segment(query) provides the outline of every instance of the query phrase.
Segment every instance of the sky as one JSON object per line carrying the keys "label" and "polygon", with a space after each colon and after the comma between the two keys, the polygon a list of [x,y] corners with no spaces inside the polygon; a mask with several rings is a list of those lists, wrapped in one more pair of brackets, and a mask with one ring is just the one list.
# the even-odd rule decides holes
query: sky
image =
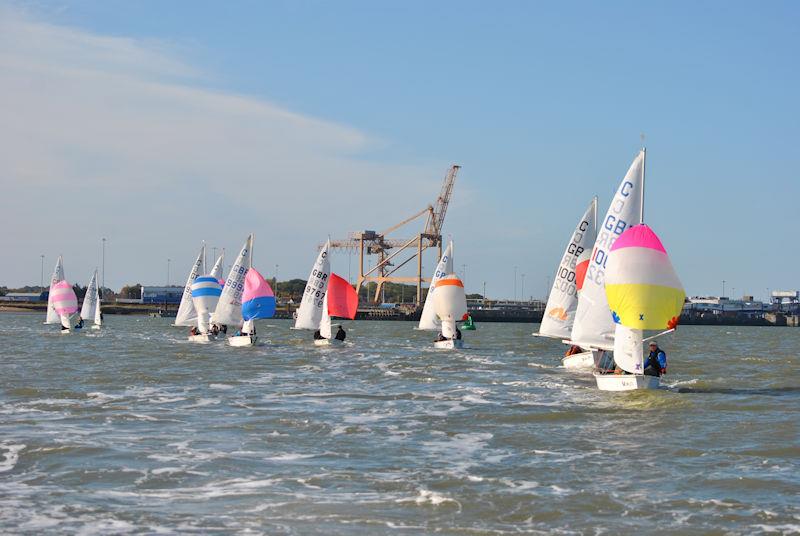
{"label": "sky", "polygon": [[[43,254],[46,281],[58,255],[63,254],[67,279],[84,284],[101,261],[101,238],[106,238],[106,285],[116,289],[128,283],[165,284],[182,284],[203,240],[233,257],[249,232],[255,232],[254,262],[266,276],[307,278],[319,243],[362,229],[385,230],[434,202],[450,164],[462,165],[444,227],[455,243],[454,261],[469,291],[494,297],[542,297],[577,221],[594,195],[598,196],[601,217],[644,139],[648,150],[645,221],[659,234],[689,295],[720,295],[739,296],[800,287],[800,252],[796,238],[800,128],[799,4],[795,2],[469,2],[357,2],[39,1],[34,3],[0,0],[0,224],[0,286],[38,285]],[[331,258],[334,272],[355,275],[355,259],[339,251]],[[420,232],[422,221],[398,232],[398,239]],[[434,255],[425,255],[425,273],[435,268]]]}

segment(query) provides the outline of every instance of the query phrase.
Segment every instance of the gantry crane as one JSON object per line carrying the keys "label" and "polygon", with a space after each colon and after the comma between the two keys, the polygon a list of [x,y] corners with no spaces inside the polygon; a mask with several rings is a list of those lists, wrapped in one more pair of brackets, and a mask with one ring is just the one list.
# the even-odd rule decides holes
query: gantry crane
{"label": "gantry crane", "polygon": [[[445,176],[440,193],[434,205],[430,205],[416,214],[381,232],[367,230],[350,233],[348,239],[331,241],[331,248],[354,250],[359,251],[359,271],[356,289],[358,293],[364,283],[373,281],[377,284],[373,300],[377,302],[380,298],[385,282],[404,283],[415,283],[417,287],[416,303],[420,304],[422,296],[422,283],[431,280],[422,276],[422,254],[427,248],[438,247],[439,257],[442,253],[442,230],[446,213],[460,165],[452,165]],[[422,232],[408,239],[386,238],[389,234],[419,218],[426,214],[426,222]],[[394,276],[396,272],[415,258],[417,259],[416,276]],[[365,254],[370,255],[378,255],[379,259],[375,266],[365,271]]]}

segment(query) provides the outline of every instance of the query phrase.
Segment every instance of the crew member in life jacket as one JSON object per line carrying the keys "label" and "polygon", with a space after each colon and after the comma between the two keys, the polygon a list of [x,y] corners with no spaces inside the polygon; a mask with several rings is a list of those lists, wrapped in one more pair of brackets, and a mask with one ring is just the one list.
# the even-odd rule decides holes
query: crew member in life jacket
{"label": "crew member in life jacket", "polygon": [[335,336],[335,339],[342,341],[344,341],[346,337],[346,333],[342,326],[340,325],[339,324],[337,332]]}
{"label": "crew member in life jacket", "polygon": [[664,351],[660,349],[655,341],[649,343],[649,354],[645,361],[644,375],[657,376],[657,377],[666,374],[667,366],[667,357]]}
{"label": "crew member in life jacket", "polygon": [[576,345],[571,345],[565,354],[565,357],[585,352],[584,351],[580,346]]}

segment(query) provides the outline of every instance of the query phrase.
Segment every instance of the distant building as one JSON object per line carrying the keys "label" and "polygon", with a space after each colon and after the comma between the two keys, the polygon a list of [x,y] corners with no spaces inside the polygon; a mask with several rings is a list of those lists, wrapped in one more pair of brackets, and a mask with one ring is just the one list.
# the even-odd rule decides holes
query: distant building
{"label": "distant building", "polygon": [[172,286],[165,287],[145,286],[141,286],[141,303],[146,304],[179,304],[181,300],[184,289],[184,287]]}
{"label": "distant building", "polygon": [[711,313],[715,315],[732,314],[741,316],[758,317],[762,316],[764,312],[768,310],[769,306],[761,301],[745,300],[732,300],[726,297],[696,297],[689,297],[684,304],[683,312]]}
{"label": "distant building", "polygon": [[36,292],[30,293],[9,293],[4,296],[0,297],[0,301],[19,302],[47,302],[49,293],[48,290],[40,293]]}

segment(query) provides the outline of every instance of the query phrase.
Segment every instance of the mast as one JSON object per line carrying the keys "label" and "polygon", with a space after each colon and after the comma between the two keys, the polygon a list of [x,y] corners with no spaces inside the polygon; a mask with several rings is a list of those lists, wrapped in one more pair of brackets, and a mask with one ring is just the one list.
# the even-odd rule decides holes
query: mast
{"label": "mast", "polygon": [[645,186],[646,152],[646,147],[642,147],[642,163],[641,200],[640,223],[644,223],[644,200]]}
{"label": "mast", "polygon": [[252,269],[253,260],[254,240],[254,233],[251,233],[250,238],[250,246],[249,265],[249,269]]}
{"label": "mast", "polygon": [[597,218],[597,209],[598,197],[595,195],[593,199],[593,203],[594,205],[593,209],[594,215],[594,223],[595,233],[597,230],[598,221]]}

